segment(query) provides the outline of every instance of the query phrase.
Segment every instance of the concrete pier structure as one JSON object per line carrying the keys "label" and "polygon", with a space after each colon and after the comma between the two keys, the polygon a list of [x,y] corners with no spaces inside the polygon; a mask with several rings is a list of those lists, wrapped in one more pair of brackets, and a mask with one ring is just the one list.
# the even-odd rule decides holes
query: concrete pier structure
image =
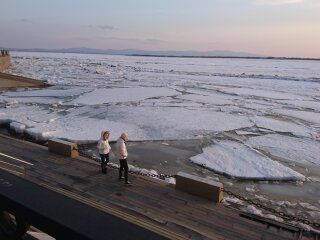
{"label": "concrete pier structure", "polygon": [[29,78],[19,76],[3,73],[0,72],[0,89],[3,88],[9,88],[28,87],[46,87],[50,85],[46,83],[45,82]]}
{"label": "concrete pier structure", "polygon": [[46,82],[29,78],[10,74],[5,73],[1,72],[7,69],[11,66],[11,58],[9,52],[5,50],[0,50],[0,89],[3,88],[8,88],[29,87],[46,87],[50,85],[46,83]]}
{"label": "concrete pier structure", "polygon": [[0,53],[0,71],[2,71],[6,69],[11,65],[11,61],[9,53],[7,51],[1,50]]}
{"label": "concrete pier structure", "polygon": [[[15,208],[15,202],[22,197],[19,206],[25,205],[27,210],[31,209],[29,204],[38,204],[34,209],[33,213],[28,212],[31,217],[24,221],[45,232],[54,235],[54,226],[59,225],[68,230],[71,223],[74,231],[85,236],[88,229],[95,234],[101,233],[106,230],[109,235],[110,239],[115,239],[112,234],[122,233],[122,239],[157,239],[155,238],[139,237],[143,230],[160,238],[176,239],[180,240],[184,239],[215,240],[219,239],[238,240],[259,240],[318,239],[317,235],[308,235],[303,231],[283,224],[278,229],[264,222],[254,221],[242,216],[240,211],[182,191],[178,190],[172,185],[157,179],[135,175],[129,175],[133,185],[127,185],[118,180],[118,170],[109,168],[107,174],[101,174],[100,164],[80,156],[77,160],[50,152],[47,147],[13,138],[0,134],[0,167],[2,174],[0,184],[0,206],[7,206],[6,211],[14,213],[18,216],[25,213],[23,210]],[[46,222],[55,221],[55,225],[47,224],[43,221],[39,221],[39,217],[45,217]],[[101,238],[90,235],[92,239],[108,239],[105,234]],[[112,225],[106,220],[100,220],[110,216]],[[8,200],[9,193],[13,200],[11,206]],[[42,197],[36,197],[39,191],[43,193]],[[79,238],[69,238],[64,238],[59,239],[81,239]],[[131,230],[135,231],[134,236]],[[26,195],[27,199],[23,200]]]}

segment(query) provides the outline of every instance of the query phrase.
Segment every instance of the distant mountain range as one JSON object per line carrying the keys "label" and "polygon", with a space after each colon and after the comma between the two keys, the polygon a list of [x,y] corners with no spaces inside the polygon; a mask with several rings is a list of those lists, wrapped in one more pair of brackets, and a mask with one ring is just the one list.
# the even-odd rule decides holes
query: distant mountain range
{"label": "distant mountain range", "polygon": [[216,58],[238,58],[261,59],[268,59],[301,60],[320,60],[320,58],[310,58],[288,57],[270,57],[257,54],[248,53],[244,52],[224,51],[203,51],[205,52],[197,51],[153,51],[134,49],[112,50],[114,49],[99,49],[82,47],[76,48],[47,49],[41,48],[29,48],[25,49],[21,48],[10,48],[0,47],[0,49],[3,49],[11,51],[36,52],[66,53],[94,54],[116,55],[135,56],[147,56],[170,57],[177,57]]}
{"label": "distant mountain range", "polygon": [[94,54],[120,55],[139,56],[157,56],[180,57],[264,57],[261,55],[254,54],[242,52],[224,51],[209,51],[205,52],[195,51],[152,51],[133,49],[127,49],[119,50],[107,49],[105,50],[101,49],[87,48],[83,47],[77,48],[48,49],[38,48],[25,49],[17,48],[0,48],[1,49],[5,49],[11,51],[37,52],[41,52],[64,53],[71,53]]}

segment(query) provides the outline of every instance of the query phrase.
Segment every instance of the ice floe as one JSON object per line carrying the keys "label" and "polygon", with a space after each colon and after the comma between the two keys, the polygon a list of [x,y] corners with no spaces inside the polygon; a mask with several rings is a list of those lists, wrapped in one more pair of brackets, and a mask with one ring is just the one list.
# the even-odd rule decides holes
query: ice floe
{"label": "ice floe", "polygon": [[25,131],[26,127],[24,124],[22,124],[15,122],[11,122],[10,125],[10,130],[11,128],[14,132],[19,133],[23,133]]}
{"label": "ice floe", "polygon": [[301,174],[263,155],[252,148],[242,144],[230,141],[219,141],[203,149],[203,153],[190,158],[191,161],[195,163],[206,167],[220,173],[239,178],[259,179],[282,180],[304,180],[305,177]]}
{"label": "ice floe", "polygon": [[306,121],[311,123],[316,124],[320,126],[320,113],[307,111],[303,111],[284,109],[275,109],[277,110],[273,110],[273,112],[278,114],[287,116]]}
{"label": "ice floe", "polygon": [[242,135],[253,135],[260,136],[261,134],[249,131],[239,130],[234,131],[237,133],[235,134]]}
{"label": "ice floe", "polygon": [[232,100],[233,100],[232,96],[228,96],[220,94],[208,94],[204,95],[186,94],[188,95],[183,95],[178,97],[179,99],[186,100],[198,103],[208,104],[219,105],[229,105],[233,103]]}
{"label": "ice floe", "polygon": [[320,142],[310,139],[293,137],[285,136],[277,134],[269,134],[264,136],[252,137],[246,142],[251,146],[257,149],[263,150],[267,152],[273,156],[289,161],[293,161],[298,163],[309,164],[313,164],[320,165]]}
{"label": "ice floe", "polygon": [[320,111],[320,101],[312,100],[314,101],[293,100],[281,100],[283,101],[278,101],[276,102],[280,103],[284,105],[288,105],[292,107],[294,107],[300,110],[302,109],[300,108],[311,109],[312,109],[316,111]]}
{"label": "ice floe", "polygon": [[108,103],[127,102],[138,101],[143,100],[149,98],[154,98],[166,96],[172,96],[180,94],[174,90],[168,88],[152,87],[141,87],[139,88],[119,88],[101,89],[97,89],[89,93],[83,95],[76,99],[73,103],[85,105],[94,105]]}
{"label": "ice floe", "polygon": [[63,115],[37,106],[21,106],[21,107],[6,109],[1,109],[0,121],[9,123],[19,119],[19,123],[26,125],[26,131],[37,139],[41,139],[46,136],[51,137],[60,137],[75,141],[92,140],[96,140],[102,129],[107,129],[111,131],[111,140],[115,140],[124,131],[128,131],[131,140],[169,140],[194,139],[198,136],[212,132],[228,131],[253,126],[247,117],[218,112],[212,112],[197,110],[190,110],[182,108],[158,107],[160,108],[148,107],[140,107],[114,106],[94,108],[88,106],[72,109]]}
{"label": "ice floe", "polygon": [[267,117],[260,116],[256,116],[251,118],[251,119],[259,128],[263,128],[274,131],[279,132],[288,133],[292,133],[293,135],[300,136],[309,137],[312,135],[311,134],[310,130],[306,127],[302,125],[300,125],[287,121],[280,120]]}
{"label": "ice floe", "polygon": [[2,101],[7,103],[7,105],[12,105],[11,102],[14,102],[16,106],[18,103],[23,103],[40,104],[49,105],[58,104],[62,105],[64,102],[68,102],[75,97],[87,92],[92,91],[92,90],[81,88],[75,89],[44,89],[40,90],[14,91],[4,93],[3,96]]}
{"label": "ice floe", "polygon": [[288,93],[284,92],[276,91],[271,91],[258,89],[246,88],[229,88],[221,91],[222,92],[234,95],[257,97],[258,97],[270,99],[284,100],[288,99],[290,100],[303,99],[311,99],[302,95]]}
{"label": "ice floe", "polygon": [[18,103],[23,103],[38,104],[51,105],[56,104],[62,101],[56,98],[46,97],[21,97],[23,98],[18,97],[14,97],[15,104],[10,104],[11,101],[13,101],[9,98],[7,98],[7,100],[10,106],[15,105]]}
{"label": "ice floe", "polygon": [[89,91],[89,90],[84,88],[78,87],[78,88],[58,89],[53,89],[47,88],[49,89],[34,90],[7,92],[3,94],[4,96],[13,97],[60,97],[65,97],[76,96],[84,93]]}

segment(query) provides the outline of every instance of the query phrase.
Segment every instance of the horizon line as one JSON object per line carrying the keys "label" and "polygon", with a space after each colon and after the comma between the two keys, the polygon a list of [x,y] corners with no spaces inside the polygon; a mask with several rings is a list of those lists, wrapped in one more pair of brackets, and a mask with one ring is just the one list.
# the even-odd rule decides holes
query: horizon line
{"label": "horizon line", "polygon": [[[5,47],[1,47],[0,49],[4,50],[20,52],[37,52],[60,53],[86,54],[112,55],[130,56],[145,57],[164,57],[187,58],[213,58],[248,59],[256,59],[279,60],[301,60],[320,61],[320,56],[319,58],[309,57],[287,57],[281,56],[277,57],[273,56],[262,56],[264,55],[250,53],[233,51],[229,50],[211,50],[207,51],[189,50],[146,50],[129,48],[123,49],[104,49],[85,47],[58,48],[51,49],[45,48],[21,48]],[[169,52],[175,52],[179,53],[188,52],[207,53],[214,52],[230,52],[235,54],[240,53],[238,54],[258,55],[256,56],[235,56],[229,55],[231,56],[225,55],[227,56],[219,55],[211,55],[213,56],[207,55],[179,55],[171,54],[173,55],[163,54],[154,54],[151,52],[158,52],[162,53]],[[120,53],[122,51],[127,51],[125,50],[137,51],[150,52],[150,54],[144,54],[134,53],[130,54]],[[90,51],[91,50],[107,51],[111,51],[120,52],[117,54],[112,54],[104,52],[100,52]],[[80,48],[90,50],[86,52],[72,51],[74,49],[82,49]]]}

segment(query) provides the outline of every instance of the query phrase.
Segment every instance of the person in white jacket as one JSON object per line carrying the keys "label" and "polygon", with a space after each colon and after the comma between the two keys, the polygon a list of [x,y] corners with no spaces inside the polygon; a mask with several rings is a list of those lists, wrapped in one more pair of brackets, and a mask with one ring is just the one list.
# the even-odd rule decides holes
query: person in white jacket
{"label": "person in white jacket", "polygon": [[119,180],[121,180],[123,179],[122,174],[123,169],[124,171],[124,176],[125,184],[130,184],[130,182],[128,180],[128,165],[127,160],[128,154],[126,146],[126,144],[125,144],[128,140],[128,133],[124,132],[125,133],[122,133],[120,137],[117,141],[116,148],[117,146],[117,156],[119,160],[120,164],[119,173]]}
{"label": "person in white jacket", "polygon": [[111,148],[108,141],[110,133],[109,131],[102,131],[100,139],[97,146],[98,148],[101,160],[101,169],[103,174],[106,174],[107,172],[106,165],[109,161],[109,153],[111,149]]}

